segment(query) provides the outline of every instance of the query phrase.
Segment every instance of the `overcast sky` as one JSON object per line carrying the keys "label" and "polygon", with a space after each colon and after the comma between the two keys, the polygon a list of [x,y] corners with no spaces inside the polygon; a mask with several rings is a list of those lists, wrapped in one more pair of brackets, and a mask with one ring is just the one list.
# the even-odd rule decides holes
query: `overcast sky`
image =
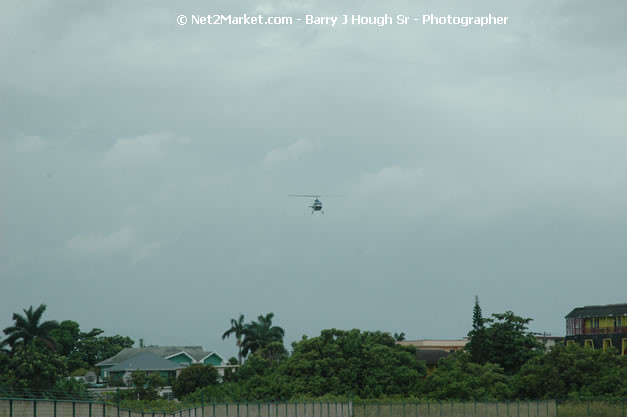
{"label": "overcast sky", "polygon": [[[220,339],[232,318],[244,313],[248,321],[270,311],[286,333],[286,344],[326,328],[403,331],[408,339],[459,339],[470,331],[474,296],[479,295],[484,316],[509,310],[532,319],[532,331],[565,335],[565,315],[578,306],[627,302],[627,25],[627,2],[452,0],[332,1],[328,0],[192,1],[1,1],[0,6],[0,251],[0,328],[12,325],[11,313],[47,303],[46,319],[76,320],[84,331],[96,327],[155,345],[202,345],[227,357],[237,354],[234,341]],[[282,26],[192,25],[191,15],[214,14],[288,16],[304,21]],[[408,25],[305,25],[305,16],[379,15],[409,15]],[[411,20],[432,13],[436,16],[507,16],[508,24],[484,26],[426,25]],[[308,198],[289,198],[288,194],[321,194],[326,214],[311,215]],[[185,27],[176,23],[179,14],[190,19]]]}

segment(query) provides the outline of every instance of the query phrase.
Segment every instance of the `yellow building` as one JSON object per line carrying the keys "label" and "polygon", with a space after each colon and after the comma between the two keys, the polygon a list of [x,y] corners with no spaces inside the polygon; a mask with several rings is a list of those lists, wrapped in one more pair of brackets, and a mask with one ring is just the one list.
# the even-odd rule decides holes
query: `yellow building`
{"label": "yellow building", "polygon": [[589,348],[606,350],[613,347],[623,355],[627,355],[627,303],[623,304],[618,304],[587,306],[576,308],[566,316],[566,344],[576,343]]}

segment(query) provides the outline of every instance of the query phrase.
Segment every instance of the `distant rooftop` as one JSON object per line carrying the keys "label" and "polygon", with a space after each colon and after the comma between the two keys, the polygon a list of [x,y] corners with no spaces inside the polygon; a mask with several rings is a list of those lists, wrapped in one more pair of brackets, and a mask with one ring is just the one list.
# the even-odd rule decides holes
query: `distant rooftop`
{"label": "distant rooftop", "polygon": [[223,360],[222,356],[214,352],[208,352],[204,351],[202,346],[149,346],[151,347],[135,348],[125,348],[113,357],[104,360],[96,364],[96,366],[116,365],[141,353],[149,352],[164,359],[183,352],[198,362],[210,355],[215,354]]}
{"label": "distant rooftop", "polygon": [[401,345],[405,345],[414,346],[419,349],[430,350],[457,350],[462,348],[468,343],[469,339],[441,340],[422,339],[420,340],[408,340],[396,342]]}
{"label": "distant rooftop", "polygon": [[618,304],[598,305],[579,307],[572,310],[565,318],[581,318],[613,316],[627,316],[627,303],[621,303],[623,304]]}
{"label": "distant rooftop", "polygon": [[162,358],[150,352],[142,352],[107,369],[108,372],[141,370],[156,371],[176,371],[174,370],[185,368],[184,366]]}

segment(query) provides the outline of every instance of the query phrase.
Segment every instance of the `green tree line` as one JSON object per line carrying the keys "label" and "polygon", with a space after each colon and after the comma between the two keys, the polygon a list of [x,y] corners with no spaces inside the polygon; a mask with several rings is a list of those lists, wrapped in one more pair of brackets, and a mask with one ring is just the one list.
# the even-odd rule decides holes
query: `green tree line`
{"label": "green tree line", "polygon": [[[413,398],[435,400],[497,400],[627,396],[627,358],[612,351],[589,350],[576,345],[559,345],[547,351],[527,329],[531,319],[520,317],[509,311],[484,318],[476,298],[467,348],[440,360],[437,368],[428,375],[424,361],[418,361],[415,348],[398,344],[402,334],[374,331],[326,329],[314,337],[305,337],[291,344],[291,353],[284,347],[284,329],[273,324],[274,314],[268,313],[246,324],[243,314],[231,321],[222,338],[234,336],[239,358],[231,358],[232,367],[220,378],[216,369],[209,365],[191,365],[183,370],[172,386],[177,398],[187,401],[268,401],[350,396],[365,399]],[[57,385],[73,370],[85,369],[133,344],[133,340],[121,336],[103,337],[98,328],[84,334],[74,321],[46,322],[41,320],[45,305],[36,309],[31,308],[13,316],[15,324],[5,329],[6,337],[0,357],[0,384],[42,389]],[[125,393],[126,399],[155,400],[156,388],[164,384],[155,376],[133,373],[134,390]]]}

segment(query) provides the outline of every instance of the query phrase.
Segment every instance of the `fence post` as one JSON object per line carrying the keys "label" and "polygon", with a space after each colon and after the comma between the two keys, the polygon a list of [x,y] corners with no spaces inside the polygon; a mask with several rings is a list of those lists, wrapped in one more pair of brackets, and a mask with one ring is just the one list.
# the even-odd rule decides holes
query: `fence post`
{"label": "fence post", "polygon": [[75,417],[76,417],[76,412],[75,401],[72,401],[72,416]]}
{"label": "fence post", "polygon": [[92,415],[92,404],[93,403],[89,402],[88,407],[88,413],[89,417],[93,416]]}
{"label": "fence post", "polygon": [[428,414],[427,412],[428,417],[430,417],[430,401],[427,401],[427,408]]}
{"label": "fence post", "polygon": [[55,399],[53,403],[53,413],[54,417],[57,417],[57,400]]}
{"label": "fence post", "polygon": [[102,417],[106,417],[106,403],[104,402],[102,403],[103,407]]}
{"label": "fence post", "polygon": [[[496,417],[499,417],[499,414],[498,401],[495,401],[496,407]],[[539,417],[539,415],[535,416],[538,417]]]}
{"label": "fence post", "polygon": [[35,398],[33,401],[33,417],[37,417],[37,401]]}
{"label": "fence post", "polygon": [[591,400],[587,399],[587,416],[590,417],[590,401]]}

